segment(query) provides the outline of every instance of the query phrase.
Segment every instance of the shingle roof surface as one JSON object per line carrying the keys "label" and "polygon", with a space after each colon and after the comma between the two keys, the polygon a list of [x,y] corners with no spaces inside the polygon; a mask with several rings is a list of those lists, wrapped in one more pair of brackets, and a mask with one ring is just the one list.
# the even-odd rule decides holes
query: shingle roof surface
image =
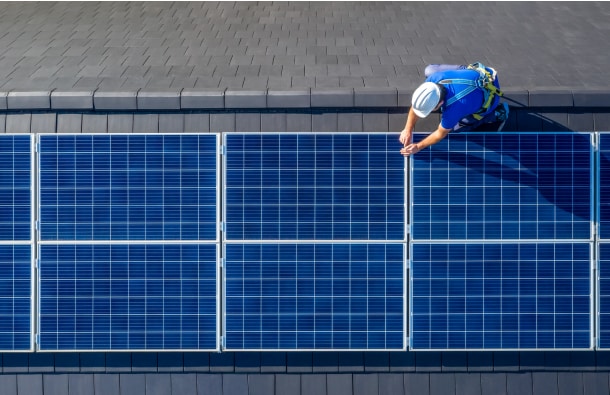
{"label": "shingle roof surface", "polygon": [[261,90],[270,89],[334,88],[338,87],[409,88],[421,82],[424,66],[430,63],[464,63],[479,61],[497,68],[503,85],[524,89],[558,88],[573,89],[610,89],[610,2],[303,2],[173,2],[6,2],[0,4],[0,89],[4,91],[19,90],[88,90],[214,88]]}

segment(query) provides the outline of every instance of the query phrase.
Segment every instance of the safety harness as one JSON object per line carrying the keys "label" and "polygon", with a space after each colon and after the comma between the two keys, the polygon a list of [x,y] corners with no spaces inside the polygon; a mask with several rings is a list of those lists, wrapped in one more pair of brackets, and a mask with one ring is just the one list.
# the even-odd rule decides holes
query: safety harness
{"label": "safety harness", "polygon": [[476,80],[460,79],[447,79],[439,81],[439,84],[458,84],[469,85],[467,88],[461,91],[447,101],[445,105],[449,106],[466,96],[477,89],[481,89],[484,94],[483,104],[480,110],[471,115],[478,120],[482,119],[484,114],[488,111],[496,96],[503,96],[503,94],[493,83],[495,80],[495,73],[490,73],[482,63],[477,62],[467,66],[467,70],[476,70],[479,74],[479,78]]}

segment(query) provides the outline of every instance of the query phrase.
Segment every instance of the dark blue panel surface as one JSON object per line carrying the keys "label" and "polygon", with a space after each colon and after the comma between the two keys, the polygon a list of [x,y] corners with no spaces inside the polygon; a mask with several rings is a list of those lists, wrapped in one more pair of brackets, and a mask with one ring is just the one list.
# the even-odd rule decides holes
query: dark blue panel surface
{"label": "dark blue panel surface", "polygon": [[43,135],[40,139],[39,157],[40,179],[40,227],[42,240],[215,240],[217,236],[216,180],[217,158],[217,135],[59,135],[55,136]]}
{"label": "dark blue panel surface", "polygon": [[31,302],[31,271],[32,265],[30,245],[0,245],[0,350],[12,351],[19,350],[31,350]]}
{"label": "dark blue panel surface", "polygon": [[3,134],[0,138],[0,240],[10,240],[27,241],[31,240],[31,138],[27,135],[15,136]]}
{"label": "dark blue panel surface", "polygon": [[599,235],[600,239],[610,239],[610,134],[604,133],[600,133],[599,136],[599,216]]}
{"label": "dark blue panel surface", "polygon": [[396,135],[382,134],[228,134],[226,138],[226,175],[225,182],[226,240],[404,240],[404,159],[399,153]]}
{"label": "dark blue panel surface", "polygon": [[412,157],[412,235],[414,240],[531,240],[538,239],[587,240],[591,238],[591,136],[573,133],[502,133],[472,133],[451,135],[446,139]]}
{"label": "dark blue panel surface", "polygon": [[402,244],[230,244],[226,244],[225,289],[226,349],[273,350],[322,349],[404,349],[404,269]]}
{"label": "dark blue panel surface", "polygon": [[414,349],[549,349],[591,348],[591,298],[591,243],[422,244],[415,243],[412,247],[411,294],[411,344]]}
{"label": "dark blue panel surface", "polygon": [[217,246],[194,244],[46,245],[40,245],[40,274],[39,315],[40,349],[45,350],[210,350],[216,348]]}
{"label": "dark blue panel surface", "polygon": [[610,349],[610,243],[600,242],[599,246],[598,292],[599,297],[598,302],[598,325],[599,329],[598,346],[599,348]]}

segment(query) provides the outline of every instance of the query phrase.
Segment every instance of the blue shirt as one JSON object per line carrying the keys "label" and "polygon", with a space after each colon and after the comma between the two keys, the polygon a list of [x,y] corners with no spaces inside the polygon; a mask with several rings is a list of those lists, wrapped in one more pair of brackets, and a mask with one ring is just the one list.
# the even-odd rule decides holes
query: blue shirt
{"label": "blue shirt", "polygon": [[[441,126],[446,129],[452,129],[457,125],[459,121],[479,111],[484,103],[484,94],[482,89],[476,89],[461,99],[446,107],[447,101],[463,90],[470,88],[470,85],[462,84],[442,84],[446,89],[445,103],[441,107]],[[448,79],[465,79],[475,81],[479,78],[479,73],[474,70],[449,70],[432,74],[425,81],[437,83],[440,81]],[[483,116],[494,110],[500,100],[497,96],[489,109]],[[499,88],[497,77],[493,84]]]}

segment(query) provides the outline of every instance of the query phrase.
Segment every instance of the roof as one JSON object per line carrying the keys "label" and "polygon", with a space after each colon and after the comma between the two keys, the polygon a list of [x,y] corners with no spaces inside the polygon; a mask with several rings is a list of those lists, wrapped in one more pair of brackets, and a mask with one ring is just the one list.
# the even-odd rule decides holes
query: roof
{"label": "roof", "polygon": [[[0,116],[0,124],[8,130],[25,124],[24,131],[89,130],[115,130],[148,128],[150,117],[157,128],[169,124],[182,132],[202,114],[183,114],[111,115],[20,113],[29,110],[56,110],[137,111],[244,108],[408,106],[411,90],[421,82],[426,64],[482,62],[497,69],[503,89],[519,93],[530,106],[610,106],[610,23],[610,2],[294,2],[162,2],[4,2],[0,16],[0,109],[19,112]],[[69,392],[124,393],[184,393],[205,389],[229,394],[256,393],[350,394],[421,393],[548,393],[560,388],[568,393],[608,393],[609,352],[571,352],[233,353],[61,353],[3,354],[0,385],[7,394],[65,393]],[[269,114],[258,128],[286,124],[286,114]],[[313,123],[352,124],[350,117],[338,120],[314,114]],[[300,114],[291,114],[287,124],[302,130]],[[211,114],[207,125],[222,123],[226,114]],[[376,113],[364,118],[377,127]],[[607,114],[596,114],[607,124]]]}
{"label": "roof", "polygon": [[610,4],[602,2],[328,2],[193,2],[158,3],[154,2],[4,2],[0,19],[0,90],[55,90],[222,89],[273,90],[327,88],[411,88],[422,80],[423,70],[430,63],[466,63],[480,61],[497,69],[503,86],[521,89],[610,89],[610,69],[608,65]]}

